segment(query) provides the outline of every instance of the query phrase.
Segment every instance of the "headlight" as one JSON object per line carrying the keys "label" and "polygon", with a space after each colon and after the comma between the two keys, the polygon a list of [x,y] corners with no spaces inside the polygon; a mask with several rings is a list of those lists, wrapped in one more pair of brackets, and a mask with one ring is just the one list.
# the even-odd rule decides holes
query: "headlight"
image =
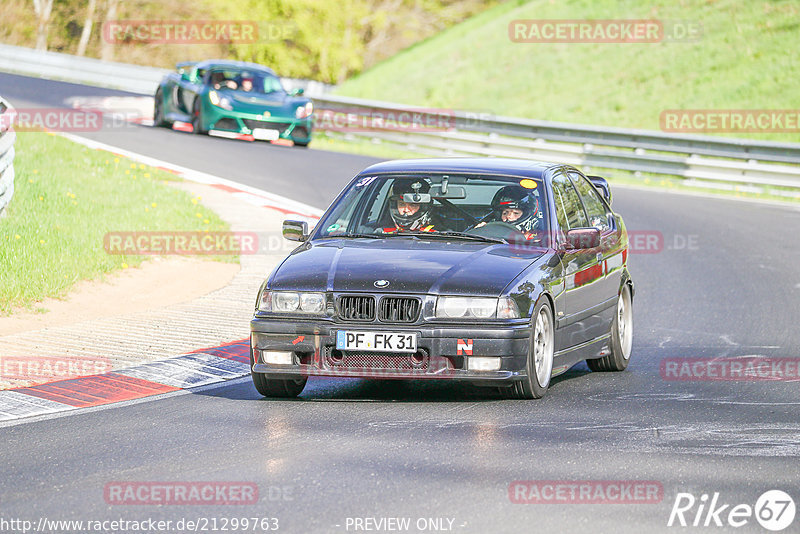
{"label": "headlight", "polygon": [[297,107],[296,112],[296,118],[301,119],[305,118],[309,116],[313,113],[313,105],[310,101],[304,105]]}
{"label": "headlight", "polygon": [[268,312],[285,313],[315,314],[319,315],[324,313],[326,300],[324,293],[275,291],[263,290],[259,302],[259,310]]}
{"label": "headlight", "polygon": [[518,308],[514,300],[509,297],[494,298],[478,297],[467,297],[443,296],[437,298],[435,317],[440,318],[452,319],[459,318],[476,318],[480,319],[489,318],[511,319],[521,317]]}
{"label": "headlight", "polygon": [[212,104],[218,107],[228,110],[232,110],[232,106],[230,100],[225,97],[220,97],[216,91],[213,90],[209,92],[209,99]]}

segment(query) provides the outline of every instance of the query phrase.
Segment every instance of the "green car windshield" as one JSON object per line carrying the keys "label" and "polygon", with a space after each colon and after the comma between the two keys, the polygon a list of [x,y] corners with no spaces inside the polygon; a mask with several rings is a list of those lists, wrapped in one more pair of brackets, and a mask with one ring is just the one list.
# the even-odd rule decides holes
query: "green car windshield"
{"label": "green car windshield", "polygon": [[230,90],[255,94],[286,94],[279,78],[266,72],[262,72],[240,69],[218,69],[211,69],[207,75],[208,83],[214,90]]}
{"label": "green car windshield", "polygon": [[413,175],[393,174],[361,177],[349,187],[326,217],[318,223],[314,238],[348,238],[416,236],[421,238],[461,240],[465,239],[502,242],[516,242],[523,241],[536,246],[546,246],[548,231],[542,180],[517,177],[466,175]]}

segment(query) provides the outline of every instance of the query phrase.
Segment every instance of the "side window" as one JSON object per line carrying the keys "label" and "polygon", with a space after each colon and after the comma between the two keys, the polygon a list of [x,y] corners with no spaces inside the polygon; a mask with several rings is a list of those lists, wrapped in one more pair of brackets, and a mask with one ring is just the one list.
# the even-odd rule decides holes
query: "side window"
{"label": "side window", "polygon": [[609,218],[609,214],[598,193],[585,176],[576,173],[570,172],[570,177],[577,190],[584,205],[589,219],[589,225],[603,231],[610,229]]}
{"label": "side window", "polygon": [[386,203],[386,199],[392,180],[385,180],[383,184],[372,194],[372,203],[366,216],[365,224],[373,228],[377,227],[380,218],[384,211],[384,206]]}
{"label": "side window", "polygon": [[564,174],[560,173],[554,177],[552,181],[558,221],[563,231],[575,228],[583,228],[588,227],[588,223],[584,209],[579,197],[575,189],[567,177]]}

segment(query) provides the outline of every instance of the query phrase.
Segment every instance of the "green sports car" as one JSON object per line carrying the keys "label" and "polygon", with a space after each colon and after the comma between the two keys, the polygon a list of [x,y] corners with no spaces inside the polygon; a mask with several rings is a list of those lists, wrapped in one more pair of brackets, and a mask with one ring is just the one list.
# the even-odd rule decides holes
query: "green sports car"
{"label": "green sports car", "polygon": [[186,62],[178,64],[176,70],[163,78],[155,94],[154,111],[154,126],[171,126],[175,122],[191,123],[193,132],[199,134],[205,133],[225,137],[271,141],[290,140],[296,145],[307,146],[311,140],[313,104],[303,93],[302,89],[287,92],[276,74],[269,68],[256,64],[234,61],[209,60],[201,62]]}

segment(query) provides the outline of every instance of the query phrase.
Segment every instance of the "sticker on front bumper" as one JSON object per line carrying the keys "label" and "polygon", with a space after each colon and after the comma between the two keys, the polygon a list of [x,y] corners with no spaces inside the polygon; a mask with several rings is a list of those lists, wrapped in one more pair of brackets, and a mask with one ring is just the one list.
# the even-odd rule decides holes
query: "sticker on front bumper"
{"label": "sticker on front bumper", "polygon": [[337,350],[360,351],[391,352],[408,352],[413,353],[417,351],[417,335],[412,333],[370,332],[340,331],[336,334],[336,346]]}
{"label": "sticker on front bumper", "polygon": [[259,128],[255,128],[252,132],[253,138],[257,140],[264,140],[268,141],[277,140],[280,134],[279,130],[271,129]]}

